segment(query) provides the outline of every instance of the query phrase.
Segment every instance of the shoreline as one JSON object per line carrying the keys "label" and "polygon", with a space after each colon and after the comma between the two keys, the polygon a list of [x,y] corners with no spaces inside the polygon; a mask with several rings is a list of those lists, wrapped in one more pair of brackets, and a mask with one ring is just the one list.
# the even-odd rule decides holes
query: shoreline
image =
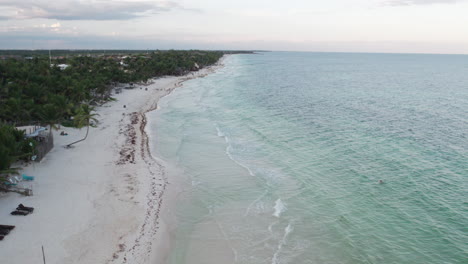
{"label": "shoreline", "polygon": [[[168,191],[171,186],[168,178],[165,172],[166,168],[164,161],[152,154],[150,144],[152,138],[147,132],[148,119],[146,113],[158,110],[158,103],[161,98],[169,95],[177,88],[181,87],[184,82],[197,78],[202,78],[214,72],[218,69],[224,66],[223,62],[227,55],[224,55],[216,64],[192,73],[179,77],[171,89],[169,89],[151,104],[146,105],[138,114],[140,122],[135,126],[138,126],[138,136],[140,139],[140,156],[153,180],[150,183],[149,191],[147,193],[147,211],[145,215],[145,220],[139,231],[139,235],[133,241],[126,241],[134,244],[129,251],[125,252],[122,263],[166,263],[170,248],[170,241],[171,231],[167,219],[171,218],[170,215],[175,196],[168,199],[168,195],[176,195],[176,190]],[[141,244],[141,240],[146,240],[147,246],[147,251],[138,253],[137,247]],[[141,259],[142,253],[147,256],[144,262]],[[163,197],[170,201],[163,202]],[[155,176],[161,177],[157,180]],[[147,235],[149,231],[151,235]],[[128,258],[132,258],[131,262]]]}
{"label": "shoreline", "polygon": [[[132,90],[112,95],[118,100],[96,107],[99,123],[96,128],[90,128],[89,138],[70,149],[66,149],[62,146],[84,136],[84,130],[63,127],[58,131],[54,131],[55,146],[42,162],[23,167],[22,173],[35,176],[35,181],[31,183],[23,183],[34,190],[34,197],[25,197],[12,193],[0,194],[0,224],[12,224],[17,226],[0,244],[0,254],[12,264],[19,263],[30,263],[42,261],[41,245],[44,246],[47,263],[161,263],[167,258],[170,248],[169,244],[170,232],[162,214],[170,213],[171,195],[167,190],[171,184],[166,177],[164,164],[159,158],[151,156],[150,145],[151,138],[146,132],[147,119],[146,113],[157,109],[158,101],[188,80],[205,76],[221,68],[226,54],[216,64],[183,76],[152,79],[150,85],[139,85]],[[20,203],[37,208],[32,215],[25,216],[12,216],[8,213]],[[69,136],[60,136],[60,131],[65,131]],[[27,254],[23,253],[25,248],[29,249]]]}

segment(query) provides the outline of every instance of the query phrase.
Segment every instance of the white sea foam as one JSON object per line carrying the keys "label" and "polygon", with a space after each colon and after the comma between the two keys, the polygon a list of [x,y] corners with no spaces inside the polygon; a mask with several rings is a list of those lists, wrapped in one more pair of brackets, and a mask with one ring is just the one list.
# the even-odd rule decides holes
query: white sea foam
{"label": "white sea foam", "polygon": [[293,227],[290,222],[286,228],[285,228],[283,237],[282,238],[278,245],[277,251],[274,254],[272,260],[272,264],[278,264],[280,263],[278,257],[278,256],[281,251],[284,244],[286,243],[287,237],[293,230]]}
{"label": "white sea foam", "polygon": [[192,186],[194,186],[194,187],[202,183],[200,181],[192,180]]}
{"label": "white sea foam", "polygon": [[230,159],[240,166],[244,168],[248,171],[251,176],[255,176],[255,173],[247,166],[243,164],[234,158],[232,154],[231,153],[232,147],[230,143],[228,138],[226,137],[225,136],[226,142],[228,145],[226,149],[226,153]]}
{"label": "white sea foam", "polygon": [[293,230],[294,229],[292,225],[289,223],[287,227],[285,229],[285,235],[284,240],[286,237],[286,236],[290,234]]}
{"label": "white sea foam", "polygon": [[[234,263],[238,261],[238,252],[232,243],[231,239],[230,238],[227,234],[223,226],[216,218],[217,217],[213,217],[213,219],[216,223],[218,227],[219,230],[223,236],[224,239],[229,246],[234,256]],[[210,215],[213,212],[211,208],[213,207],[211,206],[209,207],[210,211]]]}
{"label": "white sea foam", "polygon": [[286,206],[282,201],[281,199],[277,199],[275,203],[273,216],[277,217],[279,218],[283,212],[287,210]]}
{"label": "white sea foam", "polygon": [[225,137],[225,135],[220,129],[218,126],[215,126],[215,127],[217,131],[217,135],[220,137]]}
{"label": "white sea foam", "polygon": [[247,216],[249,213],[253,205],[256,205],[257,209],[263,209],[264,206],[263,203],[259,203],[268,192],[268,190],[266,190],[263,194],[256,199],[248,206],[244,215],[245,216]]}
{"label": "white sea foam", "polygon": [[248,171],[251,176],[255,176],[255,173],[247,166],[242,163],[233,157],[232,152],[233,148],[230,140],[226,134],[216,125],[215,126],[215,127],[217,131],[217,135],[224,138],[227,145],[225,153],[227,154],[230,159],[240,166],[244,168]]}
{"label": "white sea foam", "polygon": [[279,222],[276,221],[272,223],[268,226],[268,229],[271,235],[272,234],[273,236],[273,226],[277,224]]}

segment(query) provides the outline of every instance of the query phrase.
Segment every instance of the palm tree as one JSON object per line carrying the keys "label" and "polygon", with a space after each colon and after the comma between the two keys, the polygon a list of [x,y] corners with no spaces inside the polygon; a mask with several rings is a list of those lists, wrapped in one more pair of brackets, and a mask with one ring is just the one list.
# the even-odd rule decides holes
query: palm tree
{"label": "palm tree", "polygon": [[69,102],[69,101],[65,96],[61,95],[51,95],[50,98],[50,100],[54,105],[56,109],[59,113],[61,115],[62,119],[68,118],[70,115],[73,104]]}
{"label": "palm tree", "polygon": [[[8,174],[13,173],[13,174],[17,173],[17,169],[12,169],[10,168],[11,164],[15,161],[15,158],[11,150],[11,146],[5,146],[4,144],[0,144],[0,175],[3,174]],[[6,135],[0,135],[0,137],[4,137]]]}
{"label": "palm tree", "polygon": [[20,131],[15,129],[14,127],[5,125],[0,123],[0,183],[6,181],[9,174],[18,174],[18,170],[21,168],[11,168],[10,166],[15,162],[20,159],[28,157],[32,154],[32,145],[27,144],[31,141],[24,140],[24,131]]}
{"label": "palm tree", "polygon": [[38,114],[42,122],[50,126],[50,133],[52,133],[52,129],[58,130],[57,122],[58,123],[59,123],[63,120],[62,110],[57,107],[56,105],[49,103],[50,104],[46,104],[39,108],[39,110]]}
{"label": "palm tree", "polygon": [[77,112],[78,113],[74,116],[74,120],[76,127],[81,128],[85,126],[87,126],[87,128],[86,133],[84,138],[77,141],[71,143],[66,146],[67,148],[79,142],[83,141],[87,138],[89,131],[89,127],[93,124],[89,123],[92,121],[95,123],[99,122],[98,121],[95,117],[99,115],[91,112],[95,111],[94,107],[93,107],[88,104],[82,104]]}
{"label": "palm tree", "polygon": [[6,102],[4,106],[6,111],[8,115],[12,120],[15,123],[27,120],[29,119],[30,114],[28,111],[28,102],[20,98],[14,97],[10,97]]}

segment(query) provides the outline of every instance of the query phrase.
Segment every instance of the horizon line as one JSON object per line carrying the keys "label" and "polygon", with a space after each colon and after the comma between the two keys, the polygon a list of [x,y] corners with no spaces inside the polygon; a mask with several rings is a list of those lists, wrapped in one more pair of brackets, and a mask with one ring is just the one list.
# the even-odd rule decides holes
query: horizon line
{"label": "horizon line", "polygon": [[205,51],[214,51],[241,52],[274,52],[309,53],[334,53],[357,54],[384,54],[407,55],[468,55],[468,53],[439,53],[417,52],[392,52],[358,51],[326,51],[286,50],[271,50],[249,49],[120,49],[116,48],[102,49],[103,48],[93,49],[80,48],[72,49],[63,48],[57,49],[10,49],[0,48],[0,52],[3,51],[67,51],[143,51],[147,52],[152,51],[171,51],[169,50],[184,51],[196,50]]}

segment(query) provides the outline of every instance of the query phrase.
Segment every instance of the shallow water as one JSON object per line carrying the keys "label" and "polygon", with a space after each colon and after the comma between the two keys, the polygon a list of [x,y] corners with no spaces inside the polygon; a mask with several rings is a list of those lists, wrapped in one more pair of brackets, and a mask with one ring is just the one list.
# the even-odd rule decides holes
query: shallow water
{"label": "shallow water", "polygon": [[177,227],[169,262],[174,264],[195,263],[465,263],[468,258],[468,205],[467,196],[468,154],[468,56],[444,55],[364,54],[329,53],[290,53],[272,52],[259,55],[236,55],[228,57],[224,68],[206,77],[189,81],[159,102],[160,109],[149,114],[155,141],[153,152],[178,169],[174,175],[184,186],[176,207]]}

